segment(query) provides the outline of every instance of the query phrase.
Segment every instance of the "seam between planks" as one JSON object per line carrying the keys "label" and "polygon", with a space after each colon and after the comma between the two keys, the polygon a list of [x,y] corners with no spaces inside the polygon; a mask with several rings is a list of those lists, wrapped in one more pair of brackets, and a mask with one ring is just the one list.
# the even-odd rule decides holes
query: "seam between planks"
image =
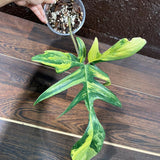
{"label": "seam between planks", "polygon": [[[0,120],[16,124],[25,126],[38,129],[50,132],[59,134],[72,137],[77,138],[81,138],[82,136],[66,132],[56,130],[44,127],[43,127],[36,125],[24,122],[19,121],[6,118],[0,117]],[[109,141],[104,141],[104,144],[107,145],[113,146],[115,147],[122,148],[124,149],[133,151],[142,153],[146,154],[160,157],[160,153],[153,152],[140,149],[139,149],[132,147],[127,146],[114,143],[108,142]]]}
{"label": "seam between planks", "polygon": [[[151,94],[143,92],[128,88],[123,86],[117,85],[112,83],[111,86],[113,86],[128,90],[142,94],[157,98],[160,98],[160,96],[158,96]],[[53,68],[49,66],[45,66],[34,62],[25,60],[10,56],[2,54],[1,52],[0,55],[13,59],[24,62],[32,64],[38,66],[44,66],[46,68],[53,69]],[[71,74],[71,72],[67,71],[66,71],[63,73]],[[104,81],[98,80],[99,82],[104,83]]]}

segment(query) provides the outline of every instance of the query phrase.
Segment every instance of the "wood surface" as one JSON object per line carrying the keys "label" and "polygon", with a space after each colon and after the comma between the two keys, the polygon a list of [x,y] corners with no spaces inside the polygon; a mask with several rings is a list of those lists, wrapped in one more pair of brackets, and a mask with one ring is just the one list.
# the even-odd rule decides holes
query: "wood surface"
{"label": "wood surface", "polygon": [[[71,147],[78,139],[76,138],[55,133],[46,131],[40,129],[36,129],[31,127],[18,125],[19,124],[10,123],[0,120],[0,129],[1,133],[0,138],[0,158],[4,160],[9,158],[11,160],[38,160],[70,160],[69,156]],[[104,160],[108,159],[112,160],[116,160],[121,159],[126,160],[130,159],[131,160],[138,159],[153,160],[158,160],[158,157],[136,152],[130,151],[123,149],[118,148],[111,146],[104,145],[99,155],[92,159],[95,160],[100,160],[98,159]]]}
{"label": "wood surface", "polygon": [[[42,53],[48,49],[65,50],[69,52],[75,52],[74,47],[70,38],[68,37],[64,37],[58,36],[54,34],[44,25],[37,24],[20,18],[8,15],[4,13],[1,13],[2,21],[0,21],[1,38],[0,40],[1,44],[0,52],[6,55],[13,56],[20,59],[30,61],[32,56]],[[101,68],[108,73],[111,79],[113,85],[116,85],[128,88],[134,90],[142,92],[156,96],[160,96],[160,61],[156,59],[151,58],[140,55],[135,55],[129,58],[117,61],[107,62],[100,64],[100,68]],[[94,40],[87,39],[82,37],[86,44],[88,51],[93,41]],[[102,52],[108,49],[110,46],[103,43],[100,43],[100,51]],[[117,74],[121,77],[117,78]]]}
{"label": "wood surface", "polygon": [[[31,124],[78,135],[82,135],[84,132],[88,123],[88,113],[83,102],[80,103],[68,113],[59,119],[56,119],[68,106],[80,89],[81,85],[76,86],[47,100],[46,100],[34,107],[33,104],[37,97],[46,89],[53,84],[73,71],[74,69],[68,71],[62,74],[56,74],[54,69],[31,62],[31,57],[37,54],[43,53],[44,50],[51,49],[65,50],[67,52],[75,52],[69,37],[59,37],[53,34],[46,26],[38,24],[16,17],[0,13],[0,101],[0,117],[23,122]],[[138,54],[127,59],[113,62],[102,63],[98,66],[110,75],[112,85],[108,88],[116,94],[122,103],[123,108],[120,109],[99,100],[95,101],[95,109],[98,117],[104,128],[106,133],[106,137],[105,141],[122,145],[145,151],[147,153],[141,153],[137,151],[122,149],[124,148],[104,145],[103,150],[95,159],[105,160],[108,159],[123,160],[134,159],[138,160],[149,159],[159,159],[160,153],[160,65],[160,61],[158,60],[142,56]],[[69,159],[69,155],[70,149],[77,139],[74,137],[70,137],[40,130],[22,125],[13,124],[4,121],[0,121],[0,134],[8,138],[2,138],[0,145],[0,159],[11,156],[16,157],[20,155],[19,159],[27,159],[27,155],[30,155],[29,159],[36,159],[44,157],[44,159],[54,159],[58,160],[65,159]],[[88,51],[93,41],[82,37],[87,45]],[[102,52],[110,46],[100,42],[100,49]],[[146,151],[156,153],[156,156],[152,156]],[[27,136],[29,141],[22,141]],[[4,122],[6,129],[2,127]],[[20,148],[14,153],[17,147]],[[35,141],[31,141],[32,137]],[[24,149],[24,143],[26,145]]]}

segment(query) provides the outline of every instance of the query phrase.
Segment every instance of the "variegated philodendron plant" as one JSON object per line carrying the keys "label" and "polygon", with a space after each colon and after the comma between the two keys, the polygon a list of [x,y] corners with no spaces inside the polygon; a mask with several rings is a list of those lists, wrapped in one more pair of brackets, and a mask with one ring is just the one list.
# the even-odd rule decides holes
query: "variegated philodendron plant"
{"label": "variegated philodendron plant", "polygon": [[[100,53],[98,44],[98,40],[96,37],[88,53],[88,63],[86,63],[86,48],[84,42],[79,37],[75,37],[78,45],[78,57],[72,54],[54,50],[48,50],[44,52],[44,54],[37,55],[32,57],[32,61],[38,62],[55,68],[57,73],[61,73],[73,67],[78,66],[78,69],[61,80],[54,84],[50,87],[43,93],[39,96],[35,103],[36,104],[69,88],[73,86],[77,85],[81,83],[84,85],[82,89],[73,100],[66,110],[59,116],[61,116],[69,111],[77,104],[81,101],[84,101],[86,106],[89,113],[89,121],[88,126],[84,134],[80,140],[74,145],[71,151],[71,156],[72,160],[89,160],[96,155],[101,149],[103,145],[103,142],[105,138],[105,133],[103,128],[96,116],[94,109],[94,105],[93,104],[96,99],[99,99],[116,106],[121,107],[121,103],[115,95],[107,88],[104,86],[108,86],[111,84],[109,76],[95,65],[99,62],[103,62],[117,60],[129,57],[137,52],[146,44],[146,40],[139,37],[129,40],[125,38],[120,40],[114,45],[102,54]],[[94,79],[96,77],[105,81],[104,85],[98,81]]]}

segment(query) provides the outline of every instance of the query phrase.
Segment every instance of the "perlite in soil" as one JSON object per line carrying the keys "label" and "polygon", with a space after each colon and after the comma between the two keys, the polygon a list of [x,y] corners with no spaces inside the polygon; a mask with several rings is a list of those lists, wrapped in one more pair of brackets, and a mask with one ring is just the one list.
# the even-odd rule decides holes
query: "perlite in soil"
{"label": "perlite in soil", "polygon": [[83,17],[83,12],[81,11],[81,7],[73,0],[56,0],[54,4],[50,4],[48,9],[46,13],[48,18],[48,22],[53,29],[57,32],[61,33],[62,34],[68,34],[69,32],[69,24],[68,19],[70,18],[72,30],[73,31],[79,27],[82,21]]}

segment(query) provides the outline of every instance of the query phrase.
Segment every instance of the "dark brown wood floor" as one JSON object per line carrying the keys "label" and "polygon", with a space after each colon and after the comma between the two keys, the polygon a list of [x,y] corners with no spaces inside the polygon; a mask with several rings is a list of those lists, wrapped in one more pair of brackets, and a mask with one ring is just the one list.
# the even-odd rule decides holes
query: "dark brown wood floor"
{"label": "dark brown wood floor", "polygon": [[[59,119],[56,119],[68,106],[80,88],[80,85],[76,86],[45,101],[39,104],[35,107],[33,103],[40,94],[51,85],[70,73],[73,69],[62,74],[56,74],[54,69],[31,62],[31,57],[37,54],[43,53],[44,50],[51,49],[65,50],[74,53],[71,40],[66,37],[59,37],[53,34],[46,26],[38,24],[16,17],[0,13],[0,101],[0,159],[5,160],[42,160],[49,160],[47,159],[59,160],[70,159],[70,150],[72,146],[84,132],[88,122],[88,114],[83,102],[79,104],[68,113]],[[124,108],[120,109],[101,101],[95,101],[95,107],[96,113],[106,132],[106,136],[105,143],[101,152],[93,159],[98,160],[160,160],[160,61],[158,60],[142,56],[137,54],[132,57],[122,60],[106,63],[102,63],[98,66],[109,75],[113,84],[108,88],[117,95],[122,103]],[[100,42],[100,49],[102,52],[110,46]],[[87,51],[93,41],[82,37],[87,45]]]}

